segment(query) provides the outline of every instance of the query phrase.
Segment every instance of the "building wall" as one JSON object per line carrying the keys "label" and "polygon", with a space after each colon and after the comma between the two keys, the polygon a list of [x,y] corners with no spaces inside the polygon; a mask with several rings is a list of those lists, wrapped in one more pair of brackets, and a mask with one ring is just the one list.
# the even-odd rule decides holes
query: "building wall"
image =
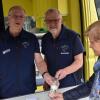
{"label": "building wall", "polygon": [[27,15],[33,16],[31,15],[33,15],[32,10],[33,12],[32,4],[32,0],[2,0],[4,13],[4,16],[7,16],[8,14],[8,12],[9,8],[15,5],[21,5],[26,11]]}
{"label": "building wall", "polygon": [[44,19],[44,15],[45,11],[49,8],[55,8],[59,9],[63,17],[63,23],[68,27],[78,32],[79,33],[81,33],[80,28],[81,30],[80,25],[80,14],[78,13],[79,11],[79,5],[78,0],[76,0],[76,2],[73,1],[75,0],[47,0],[49,1],[45,0],[2,0],[3,2],[4,16],[7,16],[9,8],[12,6],[16,5],[20,5],[25,9],[28,16],[33,16],[35,18],[36,22],[36,27],[39,28],[46,28],[45,26]]}

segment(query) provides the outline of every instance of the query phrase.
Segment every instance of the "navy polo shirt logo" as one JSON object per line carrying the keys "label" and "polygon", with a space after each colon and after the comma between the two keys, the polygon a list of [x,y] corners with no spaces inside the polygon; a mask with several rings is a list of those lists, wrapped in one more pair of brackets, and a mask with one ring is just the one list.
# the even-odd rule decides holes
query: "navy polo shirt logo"
{"label": "navy polo shirt logo", "polygon": [[21,44],[25,47],[23,48],[27,48],[29,46],[29,42],[24,42]]}
{"label": "navy polo shirt logo", "polygon": [[1,52],[4,54],[8,53],[12,50],[10,49],[11,48],[7,49]]}
{"label": "navy polo shirt logo", "polygon": [[62,45],[61,48],[61,54],[69,54],[68,50],[69,46],[67,45]]}

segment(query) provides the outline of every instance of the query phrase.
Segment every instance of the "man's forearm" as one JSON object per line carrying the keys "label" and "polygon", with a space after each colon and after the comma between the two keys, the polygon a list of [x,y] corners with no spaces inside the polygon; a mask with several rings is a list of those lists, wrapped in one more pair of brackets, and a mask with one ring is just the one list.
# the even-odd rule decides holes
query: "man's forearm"
{"label": "man's forearm", "polygon": [[77,55],[74,57],[74,62],[70,65],[65,68],[67,74],[71,74],[71,73],[75,72],[83,66],[83,53],[81,53]]}
{"label": "man's forearm", "polygon": [[41,74],[42,74],[47,71],[47,66],[40,53],[35,53],[34,57],[35,55],[35,62],[38,69]]}
{"label": "man's forearm", "polygon": [[38,69],[39,71],[42,75],[46,72],[48,72],[47,67],[45,61],[41,61],[38,65]]}

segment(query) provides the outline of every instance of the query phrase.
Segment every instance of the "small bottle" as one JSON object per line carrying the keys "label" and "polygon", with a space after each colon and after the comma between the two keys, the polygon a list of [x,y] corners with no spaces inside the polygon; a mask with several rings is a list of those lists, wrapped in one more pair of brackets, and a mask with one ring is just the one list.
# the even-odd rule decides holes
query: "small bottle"
{"label": "small bottle", "polygon": [[91,92],[89,98],[89,100],[100,100],[100,71],[99,71],[95,73],[95,78]]}
{"label": "small bottle", "polygon": [[56,78],[54,78],[53,81],[52,85],[50,87],[50,95],[51,95],[57,91],[60,83],[59,84],[59,80]]}

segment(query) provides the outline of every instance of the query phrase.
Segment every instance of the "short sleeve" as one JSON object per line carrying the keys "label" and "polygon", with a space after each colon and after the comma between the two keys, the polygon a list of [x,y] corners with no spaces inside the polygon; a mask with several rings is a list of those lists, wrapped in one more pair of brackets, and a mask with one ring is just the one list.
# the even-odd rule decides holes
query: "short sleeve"
{"label": "short sleeve", "polygon": [[35,36],[34,38],[34,42],[33,40],[34,44],[34,52],[36,53],[40,53],[40,49],[38,40]]}
{"label": "short sleeve", "polygon": [[46,45],[45,47],[45,42],[44,38],[42,38],[41,45],[42,46],[41,51],[44,55],[45,53],[45,49]]}
{"label": "short sleeve", "polygon": [[84,48],[80,38],[78,35],[76,35],[73,42],[74,46],[73,47],[73,52],[74,56],[84,52]]}

